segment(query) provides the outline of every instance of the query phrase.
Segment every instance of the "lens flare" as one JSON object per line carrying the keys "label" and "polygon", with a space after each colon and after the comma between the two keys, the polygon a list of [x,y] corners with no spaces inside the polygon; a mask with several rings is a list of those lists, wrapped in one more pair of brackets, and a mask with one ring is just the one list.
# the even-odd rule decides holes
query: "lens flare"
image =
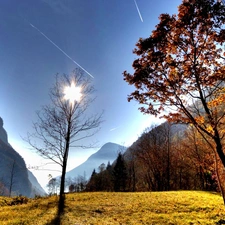
{"label": "lens flare", "polygon": [[64,92],[64,98],[65,100],[69,100],[71,104],[72,102],[72,105],[75,101],[79,102],[81,98],[82,94],[81,93],[81,89],[80,87],[76,87],[74,83],[71,83],[71,86],[69,86],[65,87]]}

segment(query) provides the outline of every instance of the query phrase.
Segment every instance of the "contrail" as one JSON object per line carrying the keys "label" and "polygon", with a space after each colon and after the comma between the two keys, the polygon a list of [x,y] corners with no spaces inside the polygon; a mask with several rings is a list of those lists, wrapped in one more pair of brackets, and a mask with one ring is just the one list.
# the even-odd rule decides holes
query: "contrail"
{"label": "contrail", "polygon": [[68,58],[74,63],[78,66],[85,72],[90,76],[93,78],[95,77],[93,76],[86,70],[74,60],[65,52],[56,44],[42,32],[36,27],[32,24],[30,23],[29,23],[31,27],[33,27],[35,29],[42,35],[51,43],[58,49]]}
{"label": "contrail", "polygon": [[115,127],[109,130],[110,132],[115,130],[119,128],[119,126],[117,127]]}
{"label": "contrail", "polygon": [[134,2],[136,6],[139,16],[142,22],[143,22],[143,19],[137,4],[136,0],[134,0]]}

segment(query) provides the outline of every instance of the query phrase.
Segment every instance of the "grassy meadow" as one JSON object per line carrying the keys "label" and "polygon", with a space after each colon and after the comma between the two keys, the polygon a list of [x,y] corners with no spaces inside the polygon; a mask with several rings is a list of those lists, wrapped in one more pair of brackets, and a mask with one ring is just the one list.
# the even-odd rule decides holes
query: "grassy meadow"
{"label": "grassy meadow", "polygon": [[[221,196],[215,193],[196,191],[172,191],[170,192],[147,192],[125,193],[106,192],[84,193],[75,193],[66,195],[66,202],[65,213],[61,219],[61,225],[85,225],[134,224],[161,224],[179,225],[210,224],[225,224],[225,209]],[[57,196],[35,199],[29,199],[26,204],[9,206],[12,199],[8,198],[0,197],[0,225],[8,224],[23,225],[27,224],[34,225],[55,224],[54,220],[57,208]]]}

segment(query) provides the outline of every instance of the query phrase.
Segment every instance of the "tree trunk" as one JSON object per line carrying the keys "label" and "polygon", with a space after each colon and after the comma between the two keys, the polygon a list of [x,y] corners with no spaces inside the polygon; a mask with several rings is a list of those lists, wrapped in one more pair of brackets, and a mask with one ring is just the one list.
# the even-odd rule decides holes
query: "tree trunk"
{"label": "tree trunk", "polygon": [[223,198],[224,204],[225,206],[225,186],[224,182],[225,178],[224,180],[225,177],[224,166],[220,164],[223,162],[219,159],[221,158],[218,158],[217,154],[215,154],[215,168],[218,181],[218,184]]}
{"label": "tree trunk", "polygon": [[58,204],[58,215],[59,217],[62,213],[63,215],[65,203],[65,195],[64,191],[65,185],[65,180],[66,166],[65,159],[63,162],[62,173],[60,187],[59,201]]}
{"label": "tree trunk", "polygon": [[13,160],[11,172],[10,176],[9,191],[9,197],[13,196],[12,195],[12,189],[14,176],[15,174],[14,175],[15,171],[15,160]]}
{"label": "tree trunk", "polygon": [[135,192],[136,183],[136,179],[135,168],[133,164],[132,171],[132,191]]}
{"label": "tree trunk", "polygon": [[170,189],[170,141],[168,141],[167,152],[167,191],[171,190]]}
{"label": "tree trunk", "polygon": [[64,191],[65,187],[65,179],[67,163],[69,149],[70,141],[71,122],[71,118],[69,118],[67,131],[66,144],[65,151],[63,159],[62,173],[60,187],[60,192],[58,206],[58,216],[59,216],[64,213],[65,199],[65,195]]}
{"label": "tree trunk", "polygon": [[216,134],[214,139],[216,144],[216,150],[222,163],[225,169],[225,156],[223,150],[222,143],[221,145],[221,140],[219,136],[218,132],[216,129],[215,134]]}

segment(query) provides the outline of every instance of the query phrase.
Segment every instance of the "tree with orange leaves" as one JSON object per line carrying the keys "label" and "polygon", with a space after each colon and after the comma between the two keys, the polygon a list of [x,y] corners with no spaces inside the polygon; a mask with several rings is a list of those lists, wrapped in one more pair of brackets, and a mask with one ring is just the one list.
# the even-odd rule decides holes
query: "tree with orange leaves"
{"label": "tree with orange leaves", "polygon": [[132,100],[136,100],[142,105],[139,109],[144,113],[160,116],[170,121],[191,124],[211,142],[224,167],[225,167],[225,156],[223,143],[224,135],[224,122],[225,112],[224,108],[225,100],[225,53],[224,49],[225,41],[225,6],[218,1],[212,0],[183,0],[182,4],[178,7],[178,15],[160,14],[160,21],[149,37],[144,39],[140,38],[133,52],[139,57],[133,62],[134,74],[124,71],[124,80],[130,84],[135,86],[136,90],[128,96],[128,101]]}
{"label": "tree with orange leaves", "polygon": [[183,0],[182,4],[178,7],[178,15],[160,14],[160,21],[156,28],[149,37],[144,39],[140,38],[133,52],[139,57],[133,62],[134,74],[124,71],[124,80],[130,84],[135,86],[136,90],[128,96],[128,101],[134,99],[144,106],[140,107],[141,112],[163,117],[171,121],[192,124],[197,128],[199,132],[203,133],[213,140],[217,152],[224,166],[225,166],[225,156],[222,141],[224,137],[222,126],[225,113],[222,109],[224,105],[225,95],[225,88],[224,84],[225,78],[224,48],[225,40],[225,7],[223,4],[213,0]]}

